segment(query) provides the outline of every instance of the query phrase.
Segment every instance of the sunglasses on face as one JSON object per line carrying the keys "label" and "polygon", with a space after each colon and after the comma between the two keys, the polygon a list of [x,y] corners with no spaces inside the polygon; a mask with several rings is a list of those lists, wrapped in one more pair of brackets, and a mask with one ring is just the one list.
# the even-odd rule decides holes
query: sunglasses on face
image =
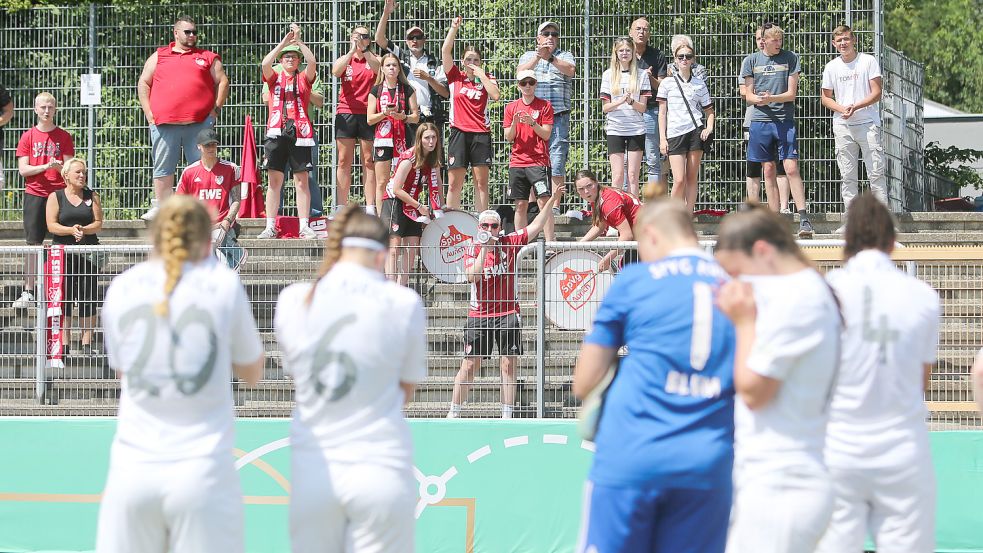
{"label": "sunglasses on face", "polygon": [[425,39],[424,35],[412,35],[408,37],[407,36],[407,40],[416,41],[423,40]]}
{"label": "sunglasses on face", "polygon": [[182,32],[187,36],[196,36],[197,34],[197,30],[193,29],[187,29]]}
{"label": "sunglasses on face", "polygon": [[521,86],[533,86],[537,84],[537,81],[529,79],[525,79],[527,80],[520,81],[518,84]]}
{"label": "sunglasses on face", "polygon": [[478,226],[483,229],[495,230],[499,229],[500,225],[499,223],[482,223]]}
{"label": "sunglasses on face", "polygon": [[540,32],[541,36],[557,38],[560,36],[560,33],[556,31],[542,31],[544,32]]}
{"label": "sunglasses on face", "polygon": [[686,60],[693,60],[694,58],[694,54],[680,54],[676,56],[676,59],[681,61]]}
{"label": "sunglasses on face", "polygon": [[362,33],[355,33],[355,35],[358,39],[363,40],[368,40],[372,37],[368,34]]}

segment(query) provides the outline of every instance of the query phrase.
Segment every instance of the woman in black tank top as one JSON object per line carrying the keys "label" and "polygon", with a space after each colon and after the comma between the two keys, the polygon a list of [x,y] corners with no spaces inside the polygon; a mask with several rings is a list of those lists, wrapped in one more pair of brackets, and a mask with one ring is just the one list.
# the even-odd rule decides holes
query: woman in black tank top
{"label": "woman in black tank top", "polygon": [[[67,187],[50,194],[47,201],[46,214],[48,231],[52,234],[54,243],[68,245],[99,245],[97,233],[102,227],[103,212],[98,194],[87,187],[87,165],[83,159],[73,158],[65,163],[62,173]],[[71,317],[73,304],[78,302],[81,334],[81,351],[84,356],[97,353],[92,343],[92,338],[97,307],[97,278],[100,268],[93,262],[97,257],[90,253],[71,252],[66,254],[66,270],[64,304],[65,318],[62,335],[64,350],[67,356],[71,337]]]}

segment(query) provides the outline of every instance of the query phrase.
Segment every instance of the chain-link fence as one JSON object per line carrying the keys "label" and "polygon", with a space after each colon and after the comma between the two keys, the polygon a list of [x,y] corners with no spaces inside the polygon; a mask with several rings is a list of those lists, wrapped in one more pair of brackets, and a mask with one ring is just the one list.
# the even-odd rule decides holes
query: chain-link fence
{"label": "chain-link fence", "polygon": [[[0,81],[12,92],[17,109],[14,121],[3,130],[7,137],[0,155],[8,183],[0,202],[0,219],[20,219],[23,181],[16,173],[15,146],[20,133],[33,124],[32,98],[41,90],[52,90],[61,106],[55,120],[74,136],[77,151],[91,160],[91,185],[100,190],[107,219],[133,219],[149,206],[152,190],[148,128],[137,99],[136,84],[146,57],[170,40],[172,24],[178,14],[189,13],[199,22],[199,45],[220,53],[231,83],[231,94],[219,119],[222,158],[239,160],[244,117],[251,113],[259,138],[267,110],[260,102],[259,62],[293,22],[299,23],[318,58],[330,105],[314,115],[320,146],[319,184],[327,202],[331,201],[336,166],[332,124],[338,82],[330,76],[330,62],[347,51],[351,28],[362,24],[374,33],[384,2],[343,2],[339,0],[318,0],[301,3],[254,1],[186,6],[161,5],[45,7],[0,14],[0,46],[11,61],[0,66]],[[492,203],[503,200],[510,151],[500,126],[505,105],[519,96],[514,86],[515,68],[521,53],[533,49],[537,26],[546,19],[555,21],[561,29],[560,47],[572,52],[578,64],[573,86],[568,175],[587,165],[600,172],[603,181],[610,175],[599,92],[601,74],[609,65],[614,38],[626,35],[633,19],[644,16],[650,20],[653,46],[666,53],[673,33],[690,34],[700,61],[706,67],[718,117],[715,149],[702,164],[700,207],[732,207],[744,194],[744,149],[740,136],[745,104],[737,92],[741,59],[755,48],[753,35],[756,24],[769,19],[786,29],[785,47],[801,54],[803,71],[796,105],[801,165],[812,212],[840,211],[839,176],[834,160],[830,114],[819,102],[821,69],[834,55],[829,34],[834,26],[846,21],[855,27],[861,50],[881,54],[881,0],[768,0],[750,5],[734,0],[709,4],[695,0],[673,0],[659,5],[631,0],[568,2],[544,0],[522,3],[471,0],[402,0],[388,25],[387,37],[401,43],[409,26],[420,25],[428,35],[427,49],[437,56],[452,15],[465,17],[455,54],[459,57],[464,43],[482,47],[487,70],[498,78],[504,96],[489,106],[495,152],[491,182]],[[900,81],[894,78],[897,63],[912,64],[884,48],[885,84],[885,130],[905,143],[890,159],[888,170],[892,181],[920,191],[920,163],[907,158],[921,154],[920,115],[910,124],[896,110],[893,98],[920,99],[920,80],[908,75]],[[89,72],[101,74],[102,94],[99,106],[80,106],[80,76]],[[895,209],[919,209],[921,204],[893,192]],[[356,159],[353,199],[362,198],[361,172]],[[466,185],[465,203],[470,202],[471,185]]]}

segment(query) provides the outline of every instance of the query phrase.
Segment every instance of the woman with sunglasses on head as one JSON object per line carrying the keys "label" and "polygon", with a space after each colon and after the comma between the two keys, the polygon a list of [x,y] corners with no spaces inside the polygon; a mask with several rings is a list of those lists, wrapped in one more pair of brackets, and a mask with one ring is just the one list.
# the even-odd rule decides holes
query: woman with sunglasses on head
{"label": "woman with sunglasses on head", "polygon": [[366,188],[366,206],[377,206],[381,214],[384,192],[389,179],[393,159],[397,158],[410,147],[407,141],[408,124],[418,123],[420,117],[415,90],[409,83],[402,71],[402,66],[397,56],[390,53],[382,57],[382,68],[368,97],[367,122],[375,128],[374,150],[373,159],[376,164],[375,169],[377,183],[374,189]]}
{"label": "woman with sunglasses on head", "polygon": [[454,64],[453,49],[463,18],[458,16],[453,21],[441,49],[442,62],[450,93],[450,132],[448,144],[449,187],[447,197],[448,207],[460,210],[462,191],[468,166],[472,168],[475,190],[474,209],[479,212],[487,210],[489,201],[488,195],[489,173],[493,155],[487,106],[489,99],[496,102],[500,97],[500,91],[495,77],[483,71],[481,52],[475,46],[467,46],[464,51],[463,62],[463,71]]}
{"label": "woman with sunglasses on head", "polygon": [[[577,192],[583,200],[587,202],[591,217],[592,226],[579,241],[591,241],[606,234],[609,229],[615,229],[618,234],[618,241],[631,241],[636,240],[633,231],[636,218],[641,206],[639,199],[635,196],[616,188],[601,185],[592,171],[588,169],[577,171],[575,178],[575,186]],[[607,270],[618,255],[620,250],[612,250],[599,261],[598,271],[602,272]],[[624,253],[621,265],[636,262],[638,258],[636,250],[629,250]],[[652,194],[654,198],[662,194]]]}
{"label": "woman with sunglasses on head", "polygon": [[735,413],[735,433],[734,500],[727,553],[798,553],[813,552],[829,521],[833,507],[833,492],[823,457],[830,398],[835,384],[840,355],[842,322],[835,294],[798,247],[784,219],[763,206],[755,205],[746,210],[730,213],[721,223],[716,250],[717,261],[735,279],[722,284],[717,297],[718,306],[733,321],[736,332],[734,383],[739,398]]}
{"label": "woman with sunglasses on head", "polygon": [[[367,121],[368,97],[375,80],[375,74],[381,69],[380,59],[369,49],[372,41],[368,29],[360,26],[355,28],[351,34],[349,51],[334,61],[331,74],[340,79],[339,96],[334,123],[335,139],[338,149],[338,165],[336,169],[337,197],[332,200],[337,209],[347,204],[352,178],[351,173],[356,146],[360,147],[363,172],[363,185],[368,199],[371,187],[373,192],[377,184],[374,169],[372,142],[374,138],[374,131]],[[367,210],[374,213],[376,206],[367,204]]]}
{"label": "woman with sunglasses on head", "polygon": [[383,222],[391,231],[390,242],[390,254],[387,260],[386,273],[391,279],[404,286],[408,284],[409,276],[419,251],[420,241],[424,226],[434,218],[434,211],[443,206],[443,197],[440,167],[443,154],[438,127],[433,123],[423,123],[416,131],[417,142],[412,148],[404,152],[398,157],[391,179],[383,192],[381,217]]}
{"label": "woman with sunglasses on head", "polygon": [[672,196],[686,203],[690,210],[694,210],[698,192],[699,169],[704,151],[709,147],[709,141],[714,130],[715,115],[708,88],[705,82],[693,73],[692,66],[696,62],[693,47],[682,41],[673,52],[679,71],[661,81],[657,94],[659,103],[660,149],[663,155],[668,155],[673,176]]}
{"label": "woman with sunglasses on head", "polygon": [[[609,68],[602,75],[600,94],[603,112],[606,116],[605,130],[607,137],[608,155],[611,167],[612,187],[627,191],[637,198],[639,191],[639,174],[644,151],[646,130],[644,115],[648,99],[651,95],[651,84],[646,72],[639,70],[632,40],[624,37],[615,41],[612,51]],[[625,175],[625,161],[626,155],[628,169]]]}

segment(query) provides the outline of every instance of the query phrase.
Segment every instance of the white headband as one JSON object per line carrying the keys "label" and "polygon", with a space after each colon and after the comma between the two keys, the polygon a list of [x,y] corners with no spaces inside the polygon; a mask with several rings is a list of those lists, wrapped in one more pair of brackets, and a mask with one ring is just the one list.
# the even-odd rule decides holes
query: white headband
{"label": "white headband", "polygon": [[344,237],[341,243],[342,247],[347,247],[362,248],[374,251],[385,251],[387,247],[376,240],[362,237]]}

